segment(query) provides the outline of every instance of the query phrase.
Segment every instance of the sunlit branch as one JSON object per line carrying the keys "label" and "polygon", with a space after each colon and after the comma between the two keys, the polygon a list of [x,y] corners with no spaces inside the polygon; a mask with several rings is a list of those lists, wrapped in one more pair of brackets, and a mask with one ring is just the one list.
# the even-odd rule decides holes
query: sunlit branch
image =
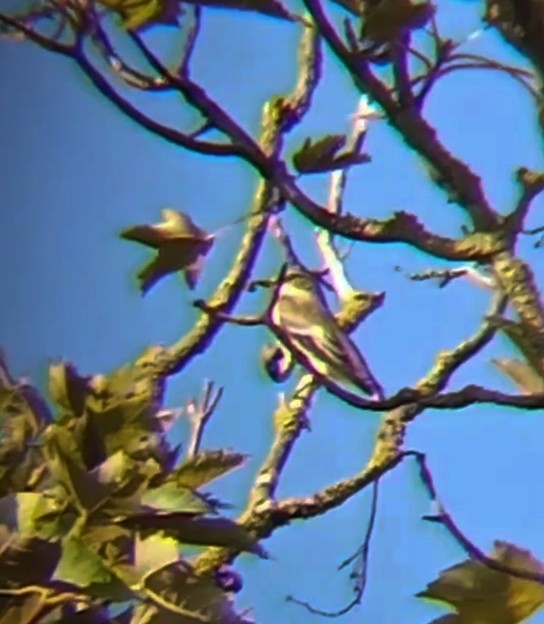
{"label": "sunlit branch", "polygon": [[[377,436],[372,456],[360,473],[325,488],[308,497],[292,498],[263,506],[270,515],[268,521],[272,527],[282,526],[297,518],[307,518],[317,516],[339,506],[398,464],[402,458],[402,445],[407,425],[426,407],[433,406],[433,401],[438,398],[435,393],[443,388],[457,369],[490,342],[496,330],[491,322],[485,320],[471,338],[464,341],[454,350],[441,352],[435,365],[415,386],[420,397],[417,403],[408,401],[395,405],[392,400],[383,402],[380,411],[391,409],[385,416]],[[503,297],[497,296],[492,304],[490,312],[501,313],[506,303]],[[544,406],[544,396],[540,399]],[[367,405],[373,403],[366,400]],[[388,402],[392,407],[387,407]],[[271,534],[267,532],[264,536]]]}
{"label": "sunlit branch", "polygon": [[[275,502],[272,498],[282,468],[285,464],[294,440],[288,428],[284,439],[278,436],[260,472],[259,488],[254,493],[253,503],[239,520],[260,538],[267,537],[276,529],[289,523],[294,519],[303,519],[317,516],[339,506],[393,468],[402,460],[402,444],[406,426],[426,407],[455,407],[454,402],[462,396],[458,393],[434,394],[446,385],[454,371],[489,343],[496,331],[492,323],[485,320],[475,334],[451,351],[441,353],[436,364],[416,386],[412,399],[392,400],[375,403],[374,408],[380,411],[390,408],[378,433],[373,455],[363,470],[355,476],[338,482],[308,497],[286,499]],[[231,560],[236,554],[226,549],[208,549],[198,560],[202,570],[209,569],[220,562]],[[491,307],[491,313],[501,313],[505,305],[504,297],[497,296]],[[517,397],[525,406],[531,397]],[[544,396],[539,396],[540,408],[544,407]],[[465,394],[474,391],[472,386],[464,390]],[[471,404],[464,396],[464,406]],[[365,401],[369,410],[372,401]],[[299,421],[285,420],[292,425]],[[417,403],[412,400],[417,397]]]}
{"label": "sunlit branch", "polygon": [[282,132],[287,132],[302,121],[305,115],[309,112],[313,97],[322,75],[322,62],[321,39],[319,34],[313,25],[304,27],[298,50],[297,79],[294,89],[287,97],[282,99],[282,104],[284,109],[282,117]]}
{"label": "sunlit branch", "polygon": [[[268,181],[263,180],[259,182],[247,222],[247,228],[240,244],[238,252],[229,271],[220,285],[204,305],[214,310],[214,314],[203,313],[192,329],[174,345],[170,347],[166,365],[162,367],[162,372],[165,376],[180,372],[194,356],[204,352],[225,322],[218,318],[217,313],[229,315],[247,287],[253,268],[261,248],[273,210],[283,200]],[[274,157],[279,146],[280,126],[270,118],[269,111],[265,105],[263,112],[261,139],[260,146],[264,152],[269,153]]]}
{"label": "sunlit branch", "polygon": [[[337,295],[341,301],[347,302],[353,296],[355,292],[348,280],[344,264],[335,246],[331,232],[325,229],[319,229],[316,235],[317,243],[323,259],[324,266],[328,271]],[[359,101],[353,117],[351,131],[346,144],[346,150],[356,154],[361,153],[368,126],[368,115],[371,110],[366,97],[362,96]],[[343,207],[343,197],[348,175],[349,167],[345,167],[331,173],[329,187],[328,211],[332,214],[340,215]]]}

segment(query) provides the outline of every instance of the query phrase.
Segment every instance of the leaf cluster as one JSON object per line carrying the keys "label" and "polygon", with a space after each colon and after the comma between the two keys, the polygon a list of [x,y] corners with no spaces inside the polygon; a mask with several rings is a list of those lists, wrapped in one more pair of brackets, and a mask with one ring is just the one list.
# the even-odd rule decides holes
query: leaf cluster
{"label": "leaf cluster", "polygon": [[49,392],[55,406],[55,415],[47,420],[29,406],[20,382],[1,387],[0,420],[0,623],[71,622],[66,605],[76,606],[92,622],[103,622],[102,607],[120,601],[131,601],[132,605],[116,622],[191,623],[201,622],[242,624],[249,621],[235,612],[231,600],[212,575],[198,576],[188,557],[188,548],[222,546],[266,557],[266,552],[242,526],[219,514],[222,504],[199,489],[244,463],[245,455],[229,450],[203,450],[190,457],[180,457],[180,447],[171,449],[159,414],[163,403],[161,389],[153,374],[153,359],[160,356],[160,348],[151,348],[138,360],[107,375],[83,377],[71,363],[63,362],[49,366]]}

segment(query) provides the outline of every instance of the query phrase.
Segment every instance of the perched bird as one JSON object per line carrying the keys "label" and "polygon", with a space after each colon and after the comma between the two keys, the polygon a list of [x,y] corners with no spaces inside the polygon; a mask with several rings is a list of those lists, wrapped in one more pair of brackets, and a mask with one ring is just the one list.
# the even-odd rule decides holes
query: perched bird
{"label": "perched bird", "polygon": [[297,361],[310,372],[338,387],[353,385],[374,398],[382,400],[384,396],[383,389],[372,374],[364,358],[352,340],[343,332],[330,309],[322,292],[315,278],[298,267],[290,267],[286,273],[276,292],[269,315],[271,325],[278,338],[293,354]]}
{"label": "perched bird", "polygon": [[204,256],[209,252],[215,237],[196,226],[188,215],[173,209],[165,208],[161,210],[162,222],[154,225],[136,225],[125,230],[120,234],[121,238],[128,240],[135,241],[157,250],[157,254],[138,274],[139,285],[143,295],[156,283],[165,276],[178,271],[184,272],[186,282],[190,289],[194,289],[200,273]]}

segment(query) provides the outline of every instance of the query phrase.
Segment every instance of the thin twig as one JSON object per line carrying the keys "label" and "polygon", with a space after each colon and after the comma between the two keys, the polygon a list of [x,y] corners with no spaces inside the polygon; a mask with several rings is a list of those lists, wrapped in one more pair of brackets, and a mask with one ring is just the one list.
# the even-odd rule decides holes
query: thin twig
{"label": "thin twig", "polygon": [[214,394],[214,383],[211,381],[207,381],[204,387],[203,398],[198,402],[194,399],[190,400],[187,405],[186,410],[192,425],[192,429],[190,441],[186,454],[187,459],[194,458],[199,452],[201,445],[205,427],[216,409],[223,394],[223,387],[220,387]]}
{"label": "thin twig", "polygon": [[348,604],[336,611],[325,611],[314,607],[308,602],[297,599],[292,596],[288,596],[286,600],[304,607],[311,613],[329,618],[338,618],[348,613],[356,606],[361,604],[366,586],[368,569],[368,564],[371,540],[376,520],[378,504],[378,494],[379,478],[372,483],[372,498],[370,515],[362,545],[357,550],[355,554],[351,556],[340,564],[339,570],[353,563],[353,569],[350,576],[356,580],[355,591],[355,596]]}
{"label": "thin twig", "polygon": [[494,558],[488,556],[464,535],[453,518],[446,510],[439,497],[424,453],[416,451],[405,451],[404,457],[414,457],[419,467],[419,476],[437,512],[424,518],[430,521],[442,524],[450,534],[469,556],[489,568],[496,571],[513,577],[536,582],[544,586],[544,574],[529,570],[520,569],[501,562]]}

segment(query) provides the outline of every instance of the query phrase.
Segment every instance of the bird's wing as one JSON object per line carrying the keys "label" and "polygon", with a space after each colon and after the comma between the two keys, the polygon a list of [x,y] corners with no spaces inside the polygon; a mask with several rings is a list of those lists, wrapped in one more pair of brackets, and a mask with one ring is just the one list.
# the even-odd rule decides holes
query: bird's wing
{"label": "bird's wing", "polygon": [[[344,359],[341,344],[335,337],[337,328],[335,318],[325,309],[312,306],[312,319],[304,314],[304,306],[297,308],[297,299],[292,302],[280,302],[273,316],[273,320],[283,336],[286,343],[296,352],[302,352],[305,358],[322,362],[333,367]],[[318,372],[324,373],[320,366]]]}
{"label": "bird's wing", "polygon": [[383,398],[383,389],[372,373],[363,355],[357,346],[348,335],[343,333],[339,338],[343,345],[343,351],[346,357],[344,361],[347,364],[346,369],[346,375],[354,384],[362,389],[370,395],[376,395],[379,399]]}

